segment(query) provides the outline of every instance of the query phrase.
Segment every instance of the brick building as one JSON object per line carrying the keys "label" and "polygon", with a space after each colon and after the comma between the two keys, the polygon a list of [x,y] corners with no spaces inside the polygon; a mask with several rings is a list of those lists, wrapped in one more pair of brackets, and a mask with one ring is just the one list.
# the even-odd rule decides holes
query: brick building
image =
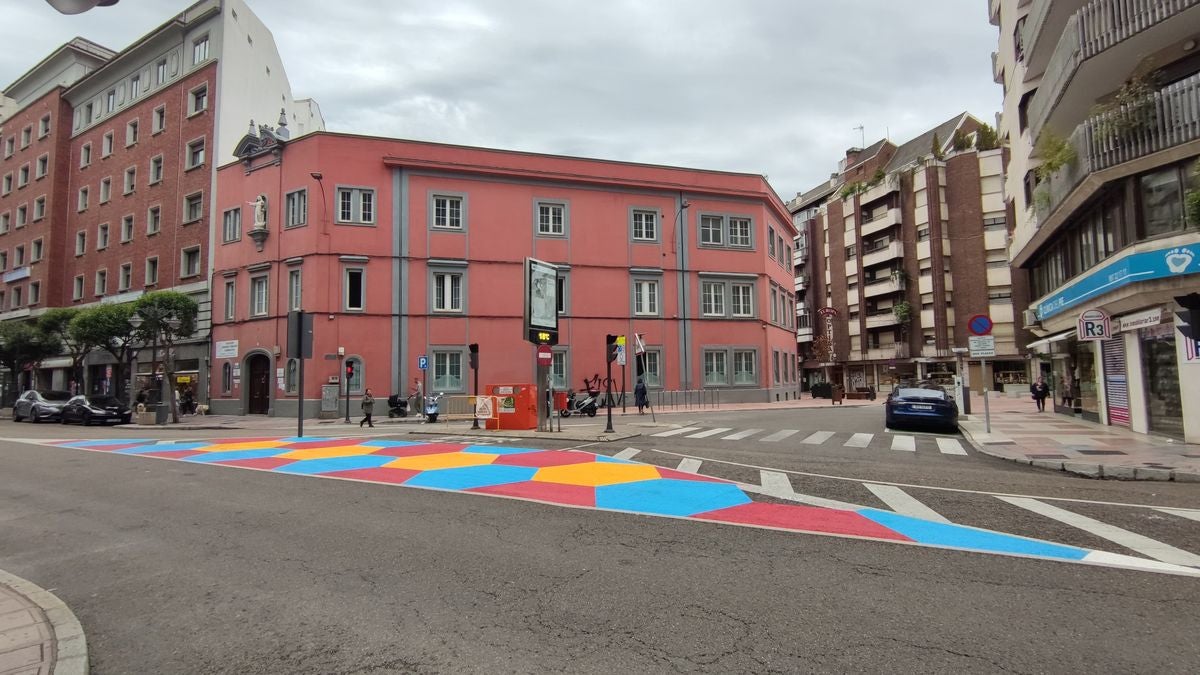
{"label": "brick building", "polygon": [[[269,30],[241,0],[201,0],[117,53],[79,38],[58,49],[4,90],[6,119],[0,121],[0,188],[0,266],[4,273],[0,296],[0,321],[33,319],[47,308],[133,301],[151,289],[172,289],[193,295],[202,307],[197,334],[174,351],[179,382],[205,382],[210,352],[208,310],[215,166],[223,158],[230,159],[250,117],[275,120],[298,135],[324,127],[315,102],[293,100],[286,75]],[[98,350],[85,362],[85,383],[71,383],[66,358],[44,360],[36,372],[22,374],[21,387],[35,386],[96,392],[113,391],[111,357]],[[142,349],[136,372],[149,379],[152,362],[161,362],[165,354]]]}
{"label": "brick building", "polygon": [[1007,222],[1003,197],[1002,150],[974,148],[981,122],[965,112],[903,144],[881,140],[866,148],[851,148],[830,180],[793,199],[788,206],[801,233],[796,248],[812,254],[795,259],[796,286],[808,330],[797,333],[804,359],[805,388],[821,380],[841,383],[848,388],[871,387],[885,392],[901,378],[931,379],[950,386],[960,366],[951,348],[967,346],[967,320],[975,314],[988,314],[995,323],[996,355],[981,371],[981,361],[969,361],[971,389],[1027,390],[1027,365],[1021,350],[1024,338],[1012,319],[1014,297],[1020,303],[1024,289],[1020,279],[1010,276],[1007,255]]}

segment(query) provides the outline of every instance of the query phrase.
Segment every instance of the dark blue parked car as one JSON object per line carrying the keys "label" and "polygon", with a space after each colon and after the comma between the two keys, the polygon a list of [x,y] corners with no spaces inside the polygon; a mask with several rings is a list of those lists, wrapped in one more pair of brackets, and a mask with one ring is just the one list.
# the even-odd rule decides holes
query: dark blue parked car
{"label": "dark blue parked car", "polygon": [[958,417],[958,410],[956,402],[942,387],[932,383],[921,383],[914,385],[901,385],[891,392],[885,404],[886,426],[892,428],[906,425],[936,427],[952,432],[957,431]]}

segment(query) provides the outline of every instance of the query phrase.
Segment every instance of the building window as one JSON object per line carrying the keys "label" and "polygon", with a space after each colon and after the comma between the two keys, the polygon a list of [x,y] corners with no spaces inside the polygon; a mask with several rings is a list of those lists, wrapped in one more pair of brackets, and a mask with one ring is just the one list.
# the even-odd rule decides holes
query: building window
{"label": "building window", "polygon": [[83,298],[84,290],[84,278],[82,275],[74,276],[73,283],[73,292],[72,296],[73,300],[80,300]]}
{"label": "building window", "polygon": [[156,82],[160,86],[166,82],[168,77],[167,68],[167,63],[166,59],[161,59],[156,64]]}
{"label": "building window", "polygon": [[7,233],[10,229],[10,214],[6,212],[1,214],[0,215],[0,234]]}
{"label": "building window", "polygon": [[[754,385],[758,382],[756,370],[756,352],[752,350],[737,350],[733,351],[734,371],[733,383],[736,385]],[[778,352],[775,353],[776,365],[775,373],[777,382],[779,377],[778,362]]]}
{"label": "building window", "polygon": [[163,173],[164,161],[162,156],[158,155],[150,160],[149,182],[150,186],[161,182],[163,178]]}
{"label": "building window", "polygon": [[[147,216],[147,234],[150,235],[157,234],[161,228],[161,208],[157,206],[148,209]],[[132,217],[130,217],[131,225],[132,223]]]}
{"label": "building window", "polygon": [[718,386],[728,384],[727,357],[727,351],[704,351],[703,356],[704,370],[703,375],[705,385],[716,385]]}
{"label": "building window", "polygon": [[78,190],[77,211],[81,212],[84,211],[88,208],[89,196],[89,188],[83,187]]}
{"label": "building window", "polygon": [[15,137],[11,136],[4,140],[4,158],[9,158],[14,154],[15,150]]}
{"label": "building window", "polygon": [[207,109],[208,91],[207,85],[202,85],[189,92],[189,115],[194,115]]}
{"label": "building window", "polygon": [[24,227],[27,221],[28,212],[27,211],[27,206],[21,205],[16,208],[16,220],[15,227],[18,228]]}
{"label": "building window", "polygon": [[753,284],[736,283],[731,285],[731,307],[732,315],[736,317],[753,317],[753,312],[752,298],[753,296]]}
{"label": "building window", "polygon": [[250,288],[250,312],[251,316],[265,316],[268,311],[268,278],[265,276],[259,276],[251,279]]}
{"label": "building window", "polygon": [[198,64],[208,59],[209,41],[209,37],[205,35],[193,41],[193,49],[192,64]]}
{"label": "building window", "polygon": [[459,313],[463,312],[462,291],[463,274],[456,272],[436,272],[433,274],[434,280],[434,297],[433,308],[435,312],[452,312]]}
{"label": "building window", "polygon": [[725,316],[724,301],[724,284],[719,282],[706,282],[701,282],[702,315],[707,316]]}
{"label": "building window", "polygon": [[30,262],[37,262],[42,259],[44,252],[44,248],[43,239],[39,238],[32,241],[31,246],[31,253]]}
{"label": "building window", "polygon": [[558,269],[556,277],[556,313],[560,316],[566,315],[569,311],[569,279],[568,270]]}
{"label": "building window", "polygon": [[134,223],[133,217],[131,214],[123,217],[121,222],[120,239],[121,243],[126,243],[132,240]]}
{"label": "building window", "polygon": [[983,220],[983,229],[987,231],[1007,230],[1006,219],[1003,215],[999,217],[985,218]]}
{"label": "building window", "polygon": [[655,280],[640,279],[634,281],[634,314],[641,316],[657,316],[659,312],[659,282]]}
{"label": "building window", "polygon": [[337,188],[338,200],[337,223],[349,223],[370,224],[374,223],[374,199],[375,193],[373,189],[353,188]]}
{"label": "building window", "polygon": [[149,286],[156,285],[158,281],[159,273],[158,257],[151,257],[146,260],[145,269],[145,278],[144,285]]}
{"label": "building window", "polygon": [[77,231],[75,243],[75,256],[82,256],[86,251],[86,231]]}
{"label": "building window", "polygon": [[33,219],[35,222],[45,217],[46,207],[46,196],[40,196],[34,200],[34,204]]}
{"label": "building window", "polygon": [[111,198],[111,178],[106,177],[100,180],[100,189],[99,202],[102,204],[109,202]]}
{"label": "building window", "polygon": [[127,195],[133,192],[136,186],[136,167],[128,167],[124,173],[124,180],[123,193]]}
{"label": "building window", "polygon": [[51,130],[51,116],[48,114],[42,117],[39,122],[39,131],[38,135],[39,139],[48,136]]}
{"label": "building window", "polygon": [[202,193],[196,193],[185,198],[184,203],[184,223],[190,223],[200,220],[203,214],[203,197]]}
{"label": "building window", "polygon": [[98,270],[95,275],[95,281],[94,285],[95,295],[102,296],[106,294],[107,290],[107,270]]}
{"label": "building window", "polygon": [[700,244],[706,245],[718,246],[724,244],[723,233],[723,218],[716,216],[702,216],[700,226]]}
{"label": "building window", "polygon": [[541,236],[565,236],[567,225],[567,207],[565,203],[557,203],[537,202],[536,207],[536,233]]}
{"label": "building window", "polygon": [[22,288],[18,286],[11,291],[11,307],[15,309],[23,306],[22,297]]}
{"label": "building window", "polygon": [[345,362],[347,369],[351,374],[347,379],[347,389],[352,393],[362,393],[363,389],[364,375],[364,364],[361,358],[355,357],[349,357]]}
{"label": "building window", "polygon": [[152,117],[152,133],[157,134],[165,129],[166,117],[166,111],[165,106],[159,106],[153,110]]}
{"label": "building window", "polygon": [[30,144],[32,140],[32,126],[27,126],[22,130],[21,135],[21,143],[20,145],[21,149],[26,149]]}
{"label": "building window", "polygon": [[[7,270],[8,266],[8,254],[4,251],[0,251],[0,271]],[[1,302],[0,306],[2,306]]]}
{"label": "building window", "polygon": [[285,194],[285,227],[295,227],[305,225],[307,218],[307,192],[304,188]]}
{"label": "building window", "polygon": [[107,92],[105,100],[105,113],[112,113],[116,107],[116,91],[114,89]]}
{"label": "building window", "polygon": [[233,321],[235,317],[236,299],[236,281],[230,280],[225,282],[224,291],[224,317],[226,321]]}
{"label": "building window", "polygon": [[663,382],[661,353],[658,349],[648,349],[642,354],[643,374],[643,379],[647,387],[661,387]]}
{"label": "building window", "polygon": [[463,230],[463,198],[459,196],[448,196],[434,195],[433,200],[433,218],[432,227],[442,229]]}
{"label": "building window", "polygon": [[351,311],[360,312],[365,310],[365,268],[345,268],[344,273],[344,283],[345,287],[344,300],[344,311]]}
{"label": "building window", "polygon": [[19,245],[14,248],[15,258],[15,267],[21,267],[25,265],[25,249],[24,245]]}
{"label": "building window", "polygon": [[857,256],[857,250],[856,245],[845,246],[845,260],[854,260]]}
{"label": "building window", "polygon": [[130,98],[133,99],[137,98],[141,94],[140,87],[141,84],[139,75],[133,75],[130,80]]}
{"label": "building window", "polygon": [[632,213],[632,239],[635,241],[657,241],[658,237],[657,220],[658,214],[652,211],[634,210]]}
{"label": "building window", "polygon": [[40,301],[40,282],[35,281],[30,283],[29,290],[29,305],[37,305]]}
{"label": "building window", "polygon": [[36,159],[36,166],[35,177],[39,179],[45,177],[48,172],[48,154],[44,154]]}
{"label": "building window", "polygon": [[105,223],[98,226],[97,245],[97,250],[103,250],[107,248],[109,244],[109,225]]}
{"label": "building window", "polygon": [[132,263],[123,263],[120,267],[118,290],[122,292],[129,290],[132,283]]}
{"label": "building window", "polygon": [[438,391],[459,391],[463,389],[462,353],[458,351],[434,351],[434,371],[433,388]]}
{"label": "building window", "polygon": [[139,138],[139,123],[136,119],[128,122],[126,129],[126,147],[129,147],[137,143]]}
{"label": "building window", "polygon": [[223,214],[223,222],[222,233],[223,243],[228,243],[240,240],[241,236],[241,208],[237,207],[232,209],[226,210]]}
{"label": "building window", "polygon": [[201,250],[199,246],[186,248],[181,253],[181,278],[186,278],[199,276],[201,265]]}
{"label": "building window", "polygon": [[0,195],[6,195],[12,192],[13,186],[13,177],[11,173],[7,173],[3,178],[3,182],[1,187],[0,185]]}
{"label": "building window", "polygon": [[84,168],[90,165],[92,157],[92,148],[91,143],[86,143],[81,147],[80,162],[80,168]]}
{"label": "building window", "polygon": [[223,394],[229,394],[232,389],[232,364],[228,362],[222,363],[222,371],[221,386]]}
{"label": "building window", "polygon": [[[780,354],[777,350],[772,352],[773,372],[773,383],[777,384],[781,382],[780,371]],[[738,383],[737,360],[737,355],[735,352],[735,383]],[[873,339],[877,337],[877,333],[871,335]],[[873,347],[877,347],[877,345],[873,345]]]}
{"label": "building window", "polygon": [[552,360],[550,368],[551,382],[551,386],[557,390],[564,390],[568,388],[569,380],[567,369],[567,352],[556,348],[552,353]]}
{"label": "building window", "polygon": [[30,166],[27,164],[20,167],[18,171],[18,187],[24,187],[28,184],[30,177]]}
{"label": "building window", "polygon": [[102,140],[102,151],[101,158],[109,157],[112,153],[114,148],[114,135],[111,130],[103,135]]}
{"label": "building window", "polygon": [[1186,228],[1183,203],[1183,190],[1187,183],[1181,180],[1180,167],[1174,166],[1141,176],[1140,183],[1141,202],[1143,221],[1143,237],[1148,238],[1180,231]]}
{"label": "building window", "polygon": [[768,255],[773,258],[776,256],[776,241],[774,228],[768,227]]}
{"label": "building window", "polygon": [[285,372],[285,393],[293,394],[297,393],[298,383],[299,359],[292,358],[287,360]]}
{"label": "building window", "polygon": [[205,160],[205,140],[202,138],[191,142],[187,145],[186,158],[186,167],[188,170],[199,167],[203,165]]}
{"label": "building window", "polygon": [[300,311],[302,308],[302,274],[300,269],[289,269],[288,298],[288,307],[290,311]]}

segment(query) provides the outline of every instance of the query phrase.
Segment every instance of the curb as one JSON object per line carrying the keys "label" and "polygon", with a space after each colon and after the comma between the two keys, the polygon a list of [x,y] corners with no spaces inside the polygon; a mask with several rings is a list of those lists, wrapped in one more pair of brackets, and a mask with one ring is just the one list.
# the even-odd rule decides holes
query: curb
{"label": "curb", "polygon": [[54,634],[55,657],[50,670],[55,675],[87,675],[89,671],[89,663],[86,636],[78,619],[66,604],[55,595],[31,582],[0,569],[0,583],[8,586],[39,607],[45,615]]}
{"label": "curb", "polygon": [[991,451],[986,447],[990,444],[975,440],[973,430],[961,425],[960,429],[965,439],[980,453],[995,458],[1037,468],[1064,472],[1087,478],[1098,479],[1156,481],[1168,481],[1194,483],[1200,483],[1200,473],[1178,470],[1149,467],[1107,466],[1103,464],[1068,460],[1022,459]]}

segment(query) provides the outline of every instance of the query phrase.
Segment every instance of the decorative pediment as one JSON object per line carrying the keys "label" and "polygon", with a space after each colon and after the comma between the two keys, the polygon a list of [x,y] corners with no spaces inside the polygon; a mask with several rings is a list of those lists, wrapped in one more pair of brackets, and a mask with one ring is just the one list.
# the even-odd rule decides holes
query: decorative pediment
{"label": "decorative pediment", "polygon": [[256,129],[252,119],[250,132],[245,135],[234,148],[234,155],[245,162],[259,156],[272,153],[277,154],[281,152],[283,147],[288,141],[286,129],[281,133],[275,128],[268,125],[258,125]]}

